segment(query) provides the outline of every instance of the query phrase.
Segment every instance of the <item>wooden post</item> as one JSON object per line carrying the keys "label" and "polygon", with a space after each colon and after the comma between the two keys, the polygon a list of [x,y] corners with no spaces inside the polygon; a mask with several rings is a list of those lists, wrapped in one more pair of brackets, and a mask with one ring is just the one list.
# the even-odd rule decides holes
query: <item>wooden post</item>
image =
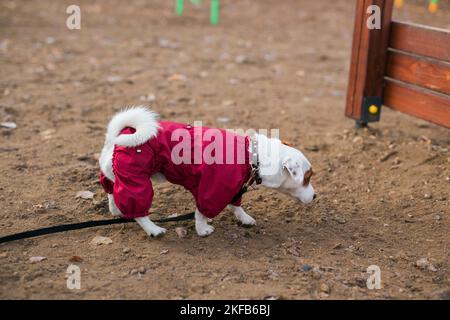
{"label": "wooden post", "polygon": [[[381,108],[383,101],[383,96],[384,78],[386,67],[387,53],[394,0],[357,0],[352,52],[346,110],[346,116],[350,117],[356,120],[358,125],[365,125],[370,122],[375,122],[380,120]],[[370,29],[367,24],[372,12],[368,12],[369,6],[379,6],[381,13],[381,29]]]}

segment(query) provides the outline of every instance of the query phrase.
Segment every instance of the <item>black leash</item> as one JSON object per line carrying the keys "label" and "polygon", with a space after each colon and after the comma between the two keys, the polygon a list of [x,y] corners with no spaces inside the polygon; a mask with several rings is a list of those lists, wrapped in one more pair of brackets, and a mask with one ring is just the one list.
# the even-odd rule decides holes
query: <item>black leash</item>
{"label": "black leash", "polygon": [[[130,223],[136,221],[133,219],[116,218],[114,219],[105,220],[89,221],[79,223],[67,224],[43,228],[38,229],[14,234],[2,237],[0,237],[0,244],[3,243],[30,238],[38,237],[39,236],[68,231],[110,225]],[[164,223],[182,221],[190,220],[194,218],[196,212],[192,212],[184,215],[160,219],[161,220],[151,220],[154,222],[160,223]]]}
{"label": "black leash", "polygon": [[[2,237],[0,237],[0,244],[3,243],[46,235],[68,231],[110,225],[130,223],[136,221],[133,219],[116,218],[114,219],[104,220],[88,221],[79,223],[67,224],[37,229],[14,234]],[[259,184],[261,183],[261,179],[259,175],[259,164],[257,161],[256,164],[252,166],[252,170],[250,178],[237,194],[233,198],[230,203],[235,203],[243,196],[254,183]],[[162,223],[174,222],[192,220],[195,216],[195,211],[184,215],[164,218],[157,220],[152,220],[153,222]]]}
{"label": "black leash", "polygon": [[[78,223],[67,224],[37,229],[14,234],[2,237],[0,237],[0,244],[3,243],[46,235],[68,231],[110,225],[130,223],[135,221],[134,219],[114,218],[116,219],[103,220],[89,221]],[[153,222],[162,223],[175,222],[191,220],[195,217],[195,211],[184,215],[165,218],[157,220],[152,220]],[[254,178],[252,173],[252,177],[232,199],[231,203],[233,203],[240,199],[248,190],[249,186],[253,183]]]}
{"label": "black leash", "polygon": [[[78,223],[67,224],[37,229],[14,234],[2,237],[0,237],[0,244],[3,243],[46,235],[68,231],[77,230],[108,225],[122,224],[134,222],[136,220],[132,219],[116,218],[115,219],[103,220],[89,221]],[[195,212],[194,212],[183,215],[166,218],[164,218],[157,220],[152,220],[153,222],[160,223],[176,222],[183,221],[192,220],[195,216]],[[233,203],[240,199],[248,190],[248,186],[249,185],[245,184],[238,194],[233,197],[231,203]]]}

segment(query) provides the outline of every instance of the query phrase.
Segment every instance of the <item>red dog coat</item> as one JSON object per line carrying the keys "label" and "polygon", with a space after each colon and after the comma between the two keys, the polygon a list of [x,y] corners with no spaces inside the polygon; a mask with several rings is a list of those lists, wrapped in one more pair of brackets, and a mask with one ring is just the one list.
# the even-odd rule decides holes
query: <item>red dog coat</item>
{"label": "red dog coat", "polygon": [[[199,164],[194,164],[194,145],[199,143],[194,138],[194,128],[188,125],[169,122],[160,122],[157,136],[137,146],[122,146],[115,143],[112,155],[112,169],[114,176],[114,181],[107,178],[104,172],[100,171],[100,182],[107,193],[112,194],[116,205],[126,219],[147,216],[151,205],[154,193],[150,177],[157,173],[163,174],[168,181],[182,186],[191,192],[195,199],[199,211],[208,218],[213,218],[223,211],[250,178],[251,170],[249,151],[249,138],[237,135],[224,130],[213,129],[223,137],[223,164],[218,163],[208,164],[203,161]],[[175,164],[172,160],[172,151],[181,140],[173,141],[172,135],[176,129],[184,129],[191,134],[191,164]],[[120,136],[135,134],[136,129],[128,126],[120,130]],[[213,142],[200,140],[203,151]],[[202,136],[208,128],[202,127],[197,127],[195,132],[200,132]],[[244,160],[239,164],[237,157],[241,154],[244,149]],[[234,205],[239,206],[241,199],[234,203]],[[232,159],[231,163],[225,159]],[[179,155],[184,156],[182,151]]]}

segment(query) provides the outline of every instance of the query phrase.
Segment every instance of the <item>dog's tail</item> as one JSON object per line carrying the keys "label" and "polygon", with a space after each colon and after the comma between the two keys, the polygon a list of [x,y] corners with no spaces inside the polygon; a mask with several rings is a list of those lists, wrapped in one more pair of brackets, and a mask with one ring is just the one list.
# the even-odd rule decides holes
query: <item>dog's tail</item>
{"label": "dog's tail", "polygon": [[[143,106],[137,106],[128,108],[116,114],[109,123],[107,131],[105,145],[117,145],[129,147],[135,147],[143,144],[152,138],[157,136],[158,130],[160,127],[158,121],[158,115],[154,112]],[[134,134],[121,134],[121,130],[128,127],[134,128],[136,130]]]}

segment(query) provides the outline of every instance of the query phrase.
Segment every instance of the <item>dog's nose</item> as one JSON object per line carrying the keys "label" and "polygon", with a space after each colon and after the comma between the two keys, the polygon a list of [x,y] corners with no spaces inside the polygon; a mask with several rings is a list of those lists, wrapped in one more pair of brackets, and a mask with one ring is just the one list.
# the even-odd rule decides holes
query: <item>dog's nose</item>
{"label": "dog's nose", "polygon": [[314,194],[313,199],[315,200],[317,198],[317,194]]}

